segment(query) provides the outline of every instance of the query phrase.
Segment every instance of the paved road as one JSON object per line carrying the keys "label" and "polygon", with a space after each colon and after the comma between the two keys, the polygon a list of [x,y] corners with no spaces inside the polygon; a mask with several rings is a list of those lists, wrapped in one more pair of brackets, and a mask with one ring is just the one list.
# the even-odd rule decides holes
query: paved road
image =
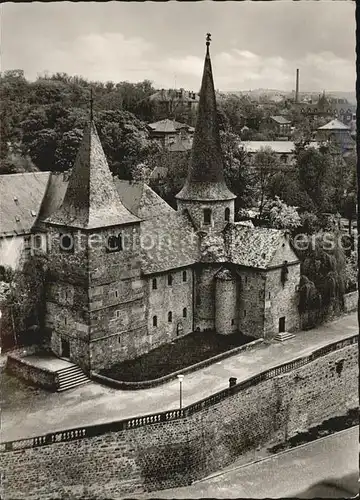
{"label": "paved road", "polygon": [[[2,386],[2,408],[1,441],[18,439],[79,426],[127,418],[177,408],[179,403],[179,388],[176,380],[154,388],[136,391],[124,391],[103,386],[93,383],[62,393],[51,393],[38,389],[29,388],[11,377],[3,375]],[[206,397],[228,386],[228,377],[235,376],[240,381],[278,364],[294,359],[330,342],[342,339],[358,332],[357,314],[353,313],[336,321],[312,330],[297,333],[296,337],[283,343],[269,342],[260,345],[251,350],[239,354],[186,376],[183,383],[183,401],[186,405]]]}
{"label": "paved road", "polygon": [[318,440],[266,459],[256,463],[238,467],[234,466],[229,472],[221,473],[187,487],[164,490],[136,496],[138,500],[154,498],[162,499],[171,498],[178,499],[207,498],[284,498],[288,497],[305,498],[350,498],[358,493],[359,427],[349,429]]}

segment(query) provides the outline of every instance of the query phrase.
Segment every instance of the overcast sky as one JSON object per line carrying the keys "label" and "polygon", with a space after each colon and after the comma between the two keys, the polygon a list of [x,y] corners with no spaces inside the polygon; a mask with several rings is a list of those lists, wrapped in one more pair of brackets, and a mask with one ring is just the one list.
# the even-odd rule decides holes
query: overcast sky
{"label": "overcast sky", "polygon": [[158,87],[180,87],[197,91],[199,87],[203,64],[206,31],[212,33],[211,53],[216,87],[221,90],[243,90],[259,88],[273,88],[291,91],[295,85],[295,69],[300,67],[300,90],[335,90],[352,91],[355,87],[355,3],[346,1],[258,2],[203,2],[199,3],[179,2],[156,3],[86,2],[73,3],[65,2],[17,4],[7,3],[1,5],[1,69],[23,69],[28,78],[35,79],[38,74],[46,71],[81,75],[91,80],[134,81],[149,79]]}

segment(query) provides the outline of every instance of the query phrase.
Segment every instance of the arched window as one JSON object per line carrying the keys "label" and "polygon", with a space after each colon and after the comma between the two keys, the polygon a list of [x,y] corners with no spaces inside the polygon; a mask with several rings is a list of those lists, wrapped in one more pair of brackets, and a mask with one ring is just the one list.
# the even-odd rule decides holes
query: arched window
{"label": "arched window", "polygon": [[186,282],[187,280],[187,273],[188,272],[184,271],[183,270],[182,277],[183,282]]}
{"label": "arched window", "polygon": [[204,224],[206,225],[210,225],[211,223],[211,209],[207,208],[205,208],[203,213],[204,215]]}
{"label": "arched window", "polygon": [[154,278],[152,280],[152,289],[155,290],[157,289],[157,280],[158,279]]}
{"label": "arched window", "polygon": [[230,219],[230,208],[226,207],[228,208],[225,208],[225,220],[227,223]]}
{"label": "arched window", "polygon": [[187,308],[185,308],[187,307],[183,308],[183,318],[186,318],[187,316]]}
{"label": "arched window", "polygon": [[153,326],[156,327],[157,327],[157,317],[155,314],[153,317]]}
{"label": "arched window", "polygon": [[172,313],[170,310],[168,313],[168,322],[171,323],[172,321]]}
{"label": "arched window", "polygon": [[60,249],[63,251],[74,253],[74,239],[72,235],[70,234],[64,234],[60,235]]}

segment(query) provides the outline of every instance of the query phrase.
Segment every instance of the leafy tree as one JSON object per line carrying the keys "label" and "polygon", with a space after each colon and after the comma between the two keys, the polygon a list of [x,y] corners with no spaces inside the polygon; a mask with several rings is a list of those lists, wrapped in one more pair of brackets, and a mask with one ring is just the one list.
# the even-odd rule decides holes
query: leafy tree
{"label": "leafy tree", "polygon": [[15,342],[21,345],[31,344],[35,342],[39,342],[39,337],[45,330],[45,291],[47,267],[47,257],[44,255],[33,255],[26,260],[23,269],[19,270],[13,271],[7,275],[7,280],[9,284],[9,292],[5,301],[5,308],[10,310],[15,336]]}
{"label": "leafy tree", "polygon": [[285,229],[292,230],[298,228],[301,224],[301,220],[299,215],[295,207],[289,206],[282,201],[278,196],[273,200],[268,200],[265,204],[263,208],[262,216],[263,220],[267,222],[268,226],[277,229]]}
{"label": "leafy tree", "polygon": [[56,171],[65,171],[71,168],[74,164],[77,153],[83,136],[83,130],[77,129],[77,128],[67,132],[65,132],[60,140],[57,145],[55,153],[55,159]]}
{"label": "leafy tree", "polygon": [[261,219],[264,205],[272,177],[279,171],[280,167],[278,158],[275,152],[269,148],[261,148],[260,151],[255,154],[252,166],[254,173],[254,182],[258,191],[259,205],[259,216]]}

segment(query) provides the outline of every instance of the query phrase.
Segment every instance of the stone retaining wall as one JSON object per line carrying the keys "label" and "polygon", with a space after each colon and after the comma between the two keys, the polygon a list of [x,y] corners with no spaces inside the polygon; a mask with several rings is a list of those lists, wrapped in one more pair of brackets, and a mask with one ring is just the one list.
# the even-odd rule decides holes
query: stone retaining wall
{"label": "stone retaining wall", "polygon": [[358,294],[358,290],[355,291],[350,293],[345,294],[344,297],[344,306],[345,312],[349,312],[356,311],[358,308],[358,301],[359,299]]}
{"label": "stone retaining wall", "polygon": [[103,499],[186,485],[230,464],[242,454],[263,445],[273,446],[332,417],[346,414],[349,409],[358,407],[358,337],[354,336],[318,349],[311,354],[273,368],[182,409],[93,426],[78,428],[27,439],[1,444],[2,496],[8,500],[34,500],[98,498]]}
{"label": "stone retaining wall", "polygon": [[[26,381],[51,391],[57,391],[58,387],[58,382],[56,373],[42,367],[36,366],[26,360],[26,356],[21,356],[21,350],[10,352],[7,356],[6,369],[9,373]],[[27,354],[34,353],[37,351],[31,349],[29,353],[28,347],[26,350]]]}

